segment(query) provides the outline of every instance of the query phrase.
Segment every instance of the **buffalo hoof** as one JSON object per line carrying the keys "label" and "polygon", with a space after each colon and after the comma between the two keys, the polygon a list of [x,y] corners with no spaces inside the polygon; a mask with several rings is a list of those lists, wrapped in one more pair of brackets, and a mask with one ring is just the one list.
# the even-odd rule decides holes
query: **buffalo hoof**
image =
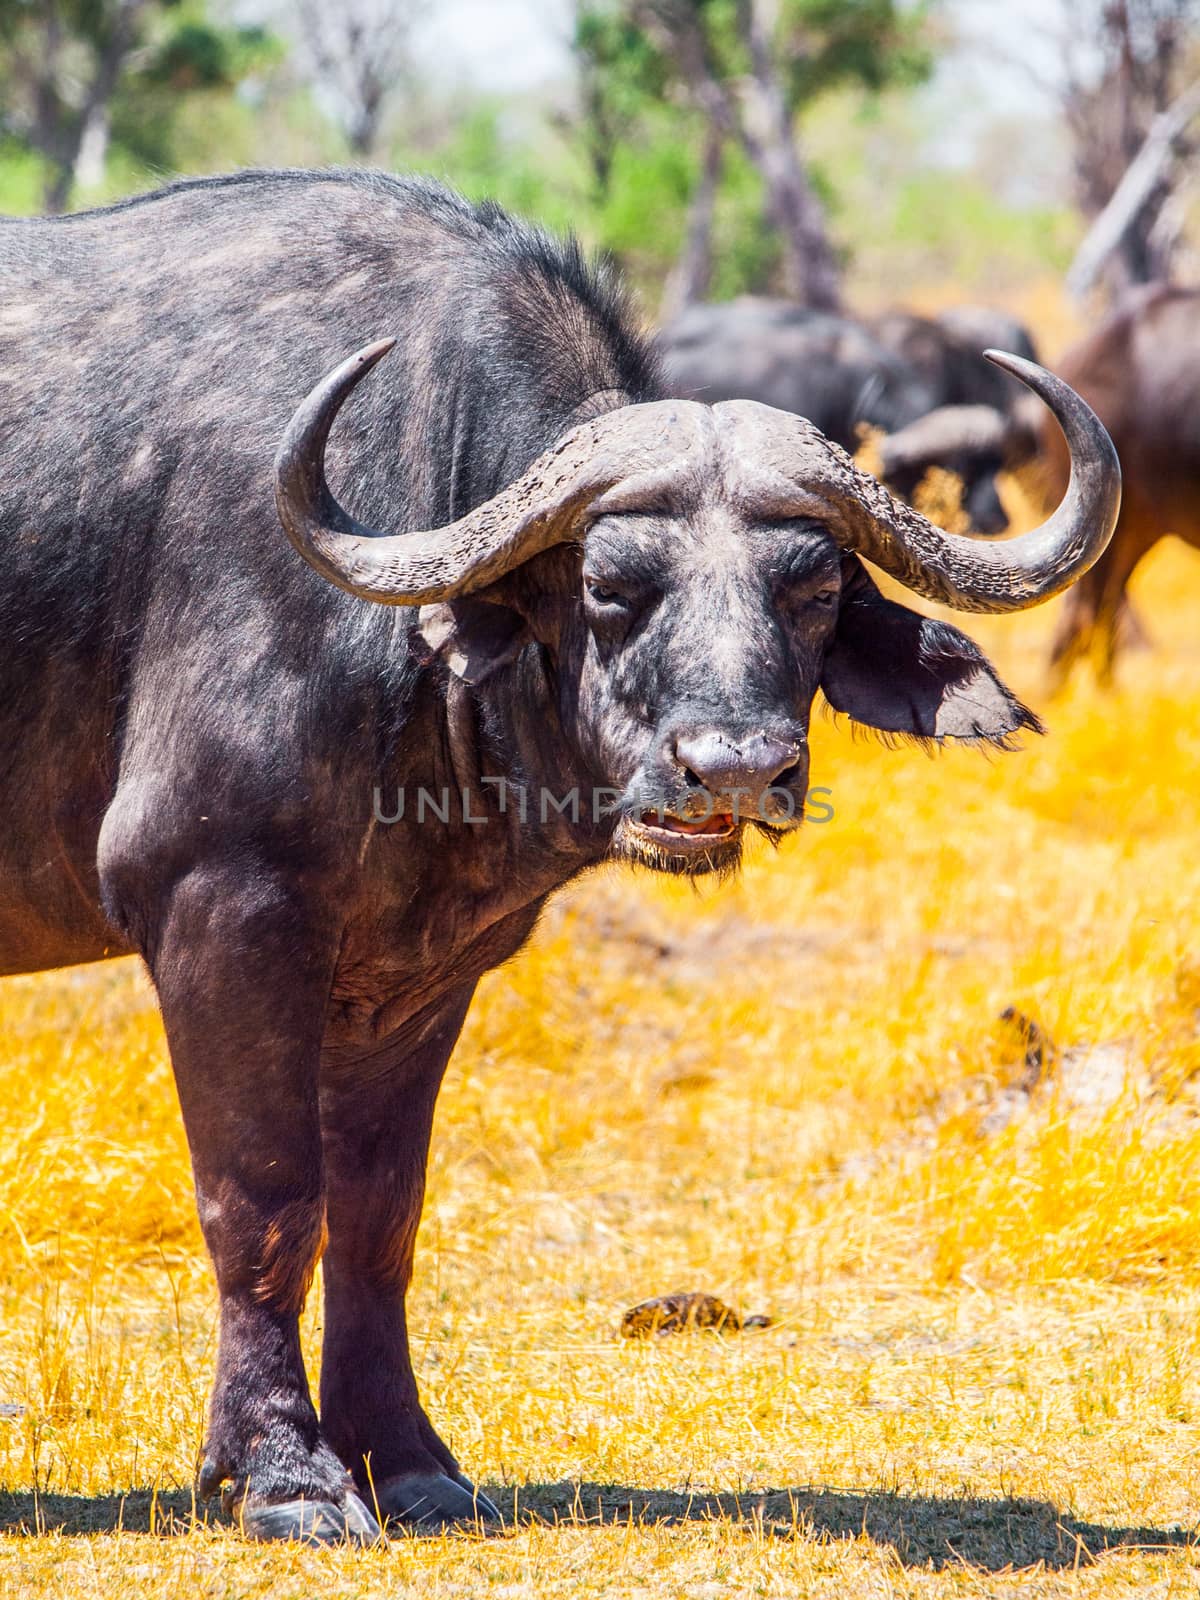
{"label": "buffalo hoof", "polygon": [[376,1498],[380,1515],[387,1521],[395,1521],[428,1530],[455,1525],[499,1522],[502,1514],[492,1501],[463,1477],[454,1478],[442,1473],[413,1473],[388,1479],[376,1488]]}
{"label": "buffalo hoof", "polygon": [[244,1533],[252,1539],[290,1541],[316,1546],[342,1543],[370,1545],[382,1540],[381,1530],[374,1517],[357,1495],[349,1494],[343,1507],[331,1501],[298,1499],[281,1503],[256,1505],[248,1502],[242,1507],[241,1520]]}

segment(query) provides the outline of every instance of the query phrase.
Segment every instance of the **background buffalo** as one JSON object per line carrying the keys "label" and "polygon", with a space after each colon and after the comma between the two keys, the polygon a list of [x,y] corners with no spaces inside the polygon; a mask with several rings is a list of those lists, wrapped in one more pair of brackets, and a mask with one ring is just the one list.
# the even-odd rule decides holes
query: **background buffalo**
{"label": "background buffalo", "polygon": [[1002,532],[1009,524],[996,487],[997,475],[1031,450],[1028,396],[1022,403],[1020,386],[982,357],[989,345],[1037,360],[1032,335],[1014,318],[983,308],[960,307],[935,319],[896,310],[862,322],[771,299],[746,299],[723,305],[694,305],[661,330],[659,337],[668,383],[674,394],[713,401],[743,396],[806,416],[849,451],[856,451],[868,429],[883,433],[879,446],[883,476],[892,488],[911,500],[930,468],[940,468],[960,479],[963,505],[972,528],[987,535]]}
{"label": "background buffalo", "polygon": [[[1172,533],[1196,548],[1200,543],[1200,290],[1157,285],[1129,293],[1101,325],[1061,356],[1056,368],[1084,394],[1106,423],[1119,452],[1125,474],[1122,511],[1111,547],[1064,604],[1051,652],[1051,666],[1059,682],[1093,646],[1100,677],[1110,679],[1120,645],[1147,642],[1128,600],[1127,587],[1140,562],[1162,537]],[[1039,439],[1047,501],[1064,487],[1069,467],[1047,420]]]}

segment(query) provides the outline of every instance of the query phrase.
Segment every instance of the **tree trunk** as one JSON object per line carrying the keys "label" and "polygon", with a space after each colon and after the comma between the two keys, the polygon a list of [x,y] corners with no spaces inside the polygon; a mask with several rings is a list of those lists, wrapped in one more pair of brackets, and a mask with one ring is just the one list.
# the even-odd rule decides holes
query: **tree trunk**
{"label": "tree trunk", "polygon": [[721,135],[740,143],[765,183],[767,218],[780,235],[784,251],[784,288],[791,299],[817,310],[841,310],[840,272],[826,229],[823,209],[799,157],[786,97],[771,57],[770,26],[754,0],[737,0],[737,26],[752,63],[740,105],[714,67],[706,40],[701,10],[693,0],[638,0],[632,16],[674,56],[694,104]]}
{"label": "tree trunk", "polygon": [[45,7],[45,44],[41,73],[36,88],[36,116],[31,141],[52,166],[44,187],[43,208],[53,215],[65,211],[75,180],[85,135],[97,124],[106,129],[109,105],[134,42],[138,24],[147,0],[126,0],[118,6],[107,39],[97,45],[92,76],[79,111],[64,105],[57,86],[62,31],[55,7]]}
{"label": "tree trunk", "polygon": [[661,309],[662,321],[668,321],[689,305],[704,299],[710,290],[713,269],[712,238],[716,196],[722,168],[724,140],[720,130],[710,125],[706,135],[701,173],[689,203],[683,249],[665,284]]}
{"label": "tree trunk", "polygon": [[841,311],[840,272],[826,229],[824,211],[801,162],[786,98],[771,56],[767,27],[755,0],[738,0],[739,28],[750,53],[751,69],[741,121],[743,145],[766,184],[768,215],[781,236],[784,249],[784,289],[789,298],[817,310]]}
{"label": "tree trunk", "polygon": [[33,120],[30,142],[49,165],[43,188],[43,204],[46,211],[56,213],[63,209],[70,182],[72,154],[69,139],[69,113],[58,92],[60,57],[64,40],[63,27],[55,0],[49,0],[42,11],[39,59],[36,64],[33,91]]}
{"label": "tree trunk", "polygon": [[70,165],[55,163],[46,179],[43,189],[43,210],[48,215],[58,215],[65,211],[73,183],[73,175]]}
{"label": "tree trunk", "polygon": [[1122,288],[1165,275],[1169,265],[1170,239],[1157,230],[1160,215],[1173,192],[1170,170],[1191,123],[1200,113],[1200,82],[1195,82],[1159,114],[1109,200],[1092,223],[1067,274],[1067,288],[1077,299],[1085,295],[1105,269],[1114,270]]}
{"label": "tree trunk", "polygon": [[98,188],[103,181],[110,135],[109,109],[107,104],[93,109],[83,125],[72,181],[84,190]]}

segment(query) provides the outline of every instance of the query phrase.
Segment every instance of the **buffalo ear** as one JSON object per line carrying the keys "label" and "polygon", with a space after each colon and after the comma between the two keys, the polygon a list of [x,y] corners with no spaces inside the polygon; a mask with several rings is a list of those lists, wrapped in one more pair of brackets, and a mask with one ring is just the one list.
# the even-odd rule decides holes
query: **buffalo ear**
{"label": "buffalo ear", "polygon": [[451,672],[469,684],[480,684],[502,667],[514,660],[531,637],[525,618],[509,606],[471,597],[420,607],[418,626],[420,634],[429,648],[445,661]]}
{"label": "buffalo ear", "polygon": [[983,741],[1004,747],[1021,730],[1043,731],[1039,720],[1001,681],[977,645],[961,631],[941,621],[921,615],[885,598],[858,563],[844,589],[834,639],[827,652],[820,686],[832,707],[860,723],[888,733],[931,739],[951,738]]}

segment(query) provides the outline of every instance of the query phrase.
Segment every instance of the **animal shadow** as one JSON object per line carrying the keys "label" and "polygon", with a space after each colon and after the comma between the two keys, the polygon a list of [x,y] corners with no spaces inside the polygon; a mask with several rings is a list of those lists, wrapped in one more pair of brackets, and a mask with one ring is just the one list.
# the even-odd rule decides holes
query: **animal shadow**
{"label": "animal shadow", "polygon": [[[1092,1524],[1061,1513],[1047,1501],[926,1496],[802,1487],[742,1493],[692,1493],[566,1481],[513,1488],[487,1485],[488,1492],[503,1510],[503,1527],[492,1532],[500,1538],[522,1526],[682,1525],[691,1522],[723,1521],[770,1538],[831,1542],[866,1537],[878,1546],[891,1548],[905,1566],[937,1569],[963,1565],[990,1573],[1042,1564],[1048,1569],[1073,1568],[1118,1549],[1200,1549],[1196,1530]],[[121,1495],[89,1496],[0,1492],[0,1535],[32,1536],[47,1533],[87,1537],[121,1531],[167,1537],[184,1533],[201,1521],[219,1522],[219,1516],[202,1517],[190,1489],[159,1493],[144,1488]]]}
{"label": "animal shadow", "polygon": [[505,1510],[505,1523],[576,1524],[679,1524],[698,1521],[727,1521],[775,1538],[829,1542],[867,1537],[878,1546],[891,1548],[905,1566],[940,1569],[961,1564],[988,1572],[1027,1568],[1041,1561],[1050,1570],[1086,1565],[1104,1552],[1122,1549],[1200,1548],[1196,1529],[1109,1526],[1090,1523],[1062,1514],[1048,1501],[927,1496],[803,1487],[748,1493],[682,1493],[588,1483],[567,1482],[488,1492]]}

